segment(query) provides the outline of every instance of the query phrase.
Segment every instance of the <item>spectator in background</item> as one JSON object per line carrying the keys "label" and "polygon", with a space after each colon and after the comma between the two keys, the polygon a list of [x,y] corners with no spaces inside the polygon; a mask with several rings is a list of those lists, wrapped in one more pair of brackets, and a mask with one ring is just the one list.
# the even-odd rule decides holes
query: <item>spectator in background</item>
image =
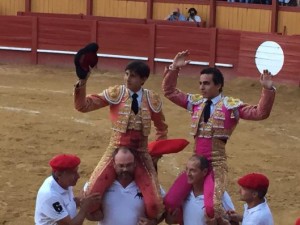
{"label": "spectator in background", "polygon": [[186,20],[185,16],[181,14],[179,8],[175,8],[171,14],[167,17],[166,16],[165,20],[174,21],[186,21]]}
{"label": "spectator in background", "polygon": [[289,0],[278,0],[279,5],[284,6],[289,5],[287,4],[291,1]]}
{"label": "spectator in background", "polygon": [[284,6],[299,6],[300,1],[298,0],[278,0],[279,5]]}
{"label": "spectator in background", "polygon": [[187,21],[196,23],[196,24],[199,28],[201,21],[200,15],[199,17],[197,14],[197,10],[194,8],[190,8],[188,11],[189,17],[188,15]]}

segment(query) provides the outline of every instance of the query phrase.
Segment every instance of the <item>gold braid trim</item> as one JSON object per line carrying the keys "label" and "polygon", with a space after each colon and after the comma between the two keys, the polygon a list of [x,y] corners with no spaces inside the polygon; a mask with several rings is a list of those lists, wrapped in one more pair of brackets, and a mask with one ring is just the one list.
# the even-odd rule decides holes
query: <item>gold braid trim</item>
{"label": "gold braid trim", "polygon": [[118,104],[120,103],[125,92],[126,88],[124,85],[118,85],[110,87],[109,88],[103,91],[104,96],[107,101],[111,104]]}
{"label": "gold braid trim", "polygon": [[242,105],[244,103],[239,99],[231,97],[224,97],[223,102],[224,102],[224,106],[228,109],[233,109],[238,107]]}
{"label": "gold braid trim", "polygon": [[150,90],[146,89],[143,90],[145,90],[145,94],[146,94],[149,105],[152,111],[156,113],[160,112],[162,108],[162,101],[159,95],[156,93]]}
{"label": "gold braid trim", "polygon": [[204,99],[202,95],[198,94],[188,94],[188,100],[191,104],[196,105],[198,105],[202,103]]}
{"label": "gold braid trim", "polygon": [[215,218],[218,218],[224,215],[225,215],[225,212],[222,203],[223,196],[226,189],[227,175],[228,170],[227,166],[227,162],[225,150],[225,142],[216,138],[212,138],[212,167],[214,174],[214,195],[213,193],[214,210]]}

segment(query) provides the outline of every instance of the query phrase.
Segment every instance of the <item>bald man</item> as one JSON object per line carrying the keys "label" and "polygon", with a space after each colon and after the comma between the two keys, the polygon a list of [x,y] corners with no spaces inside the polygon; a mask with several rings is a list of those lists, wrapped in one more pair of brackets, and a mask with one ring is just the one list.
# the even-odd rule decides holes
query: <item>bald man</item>
{"label": "bald man", "polygon": [[158,221],[146,218],[145,213],[145,208],[144,203],[143,196],[140,190],[136,184],[134,180],[134,175],[136,166],[136,162],[134,153],[131,149],[124,147],[119,147],[113,154],[113,165],[117,176],[115,181],[113,183],[104,194],[102,204],[102,210],[89,217],[88,219],[94,221],[99,221],[98,225],[156,225]]}

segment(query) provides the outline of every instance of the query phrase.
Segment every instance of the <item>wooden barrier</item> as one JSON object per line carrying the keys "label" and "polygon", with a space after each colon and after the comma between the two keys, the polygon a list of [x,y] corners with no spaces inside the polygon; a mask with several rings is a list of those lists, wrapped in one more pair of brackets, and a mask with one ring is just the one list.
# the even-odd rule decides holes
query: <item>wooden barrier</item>
{"label": "wooden barrier", "polygon": [[239,52],[241,37],[241,32],[237,31],[228,30],[222,29],[218,29],[217,32],[218,32],[217,36],[216,51],[217,52],[216,57],[216,63],[223,63],[225,67],[231,67],[231,65],[237,67],[238,64]]}
{"label": "wooden barrier", "polygon": [[[160,20],[149,20],[151,19],[147,20],[147,23],[152,24],[171,25],[170,26],[174,25],[175,26],[194,27],[198,27],[198,25],[197,24],[193,22],[183,21],[176,21]],[[206,27],[206,21],[202,21],[199,23],[199,27]]]}
{"label": "wooden barrier", "polygon": [[[60,14],[58,13],[65,14],[84,14],[86,11],[86,4],[87,6],[86,0],[75,0],[77,1],[71,0],[29,0],[30,3],[30,11],[32,12],[49,13],[53,13]],[[27,1],[29,1],[28,0],[24,0]]]}
{"label": "wooden barrier", "polygon": [[23,0],[10,0],[8,1],[0,1],[0,15],[16,15],[16,12],[19,11],[25,11],[25,1]]}
{"label": "wooden barrier", "polygon": [[18,11],[17,14],[19,16],[31,16],[42,17],[46,17],[63,18],[70,18],[81,19],[83,18],[83,14],[67,14],[51,13],[46,13],[32,12],[28,12]]}
{"label": "wooden barrier", "polygon": [[146,23],[146,19],[142,19],[126,18],[111,17],[95,16],[83,16],[83,19],[87,19],[94,20],[103,21],[119,23],[131,23],[140,24],[144,24]]}
{"label": "wooden barrier", "polygon": [[99,54],[101,69],[123,69],[124,63],[134,59],[143,60],[149,63],[151,69],[154,73],[161,71],[161,67],[169,64],[178,51],[189,49],[191,53],[191,72],[199,72],[199,66],[213,66],[226,67],[244,76],[257,76],[258,72],[255,66],[255,53],[258,46],[266,40],[276,41],[281,45],[285,54],[285,62],[280,76],[285,79],[295,81],[298,85],[299,79],[297,68],[300,62],[300,36],[284,36],[275,34],[242,32],[223,29],[194,27],[191,23],[177,25],[171,22],[165,23],[150,21],[138,22],[128,20],[120,25],[120,21],[104,21],[99,18],[86,17],[80,18],[57,18],[45,16],[21,16],[2,16],[0,20],[0,62],[19,63],[25,63],[73,66],[73,57],[77,50],[90,42],[97,42],[100,46]]}
{"label": "wooden barrier", "polygon": [[298,68],[299,70],[300,56],[300,36],[290,37],[278,35],[243,32],[245,33],[241,33],[240,46],[240,52],[238,62],[239,62],[238,71],[241,76],[247,76],[257,74],[257,70],[255,66],[255,58],[256,50],[262,42],[266,41],[266,40],[270,41],[274,41],[278,43],[281,47],[284,53],[284,65],[280,73],[280,78],[288,80],[294,80],[299,82],[300,78]]}
{"label": "wooden barrier", "polygon": [[[292,9],[294,8],[290,9],[288,10],[290,11],[279,11],[278,20],[278,32],[280,32],[284,33],[284,28],[286,28],[286,29],[285,33],[289,35],[300,34],[300,27],[299,25],[300,15],[299,11],[293,12]],[[296,7],[299,8],[300,8],[300,7]]]}
{"label": "wooden barrier", "polygon": [[267,5],[260,5],[254,4],[236,3],[232,3],[231,7],[227,3],[219,2],[216,9],[217,14],[216,19],[216,27],[226,29],[245,31],[260,32],[271,32],[271,12],[272,14],[271,6]]}
{"label": "wooden barrier", "polygon": [[85,15],[87,16],[108,17],[110,21],[112,18],[150,20],[164,20],[175,8],[179,8],[183,15],[188,16],[187,12],[189,8],[193,7],[198,11],[198,15],[206,22],[208,27],[214,27],[224,29],[238,30],[243,31],[281,33],[289,35],[300,34],[300,27],[297,22],[300,17],[300,7],[282,6],[278,6],[278,1],[271,1],[273,5],[259,4],[248,4],[236,2],[233,3],[225,1],[205,0],[187,0],[183,2],[179,0],[75,0],[46,0],[42,1],[38,0],[12,0],[8,1],[0,1],[0,15],[15,15],[20,11],[38,13],[53,14],[54,17],[65,17],[61,15],[71,15],[70,18],[76,15],[80,16]]}

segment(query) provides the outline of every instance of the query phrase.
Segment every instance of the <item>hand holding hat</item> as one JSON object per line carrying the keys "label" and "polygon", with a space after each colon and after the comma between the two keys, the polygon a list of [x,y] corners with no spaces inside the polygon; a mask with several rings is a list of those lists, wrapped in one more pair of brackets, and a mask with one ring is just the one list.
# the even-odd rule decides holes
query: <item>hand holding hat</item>
{"label": "hand holding hat", "polygon": [[98,44],[96,43],[90,43],[83,48],[79,50],[76,54],[74,59],[74,63],[76,68],[76,73],[79,79],[86,79],[90,70],[90,68],[92,68],[96,66],[98,62],[97,52],[99,48]]}

